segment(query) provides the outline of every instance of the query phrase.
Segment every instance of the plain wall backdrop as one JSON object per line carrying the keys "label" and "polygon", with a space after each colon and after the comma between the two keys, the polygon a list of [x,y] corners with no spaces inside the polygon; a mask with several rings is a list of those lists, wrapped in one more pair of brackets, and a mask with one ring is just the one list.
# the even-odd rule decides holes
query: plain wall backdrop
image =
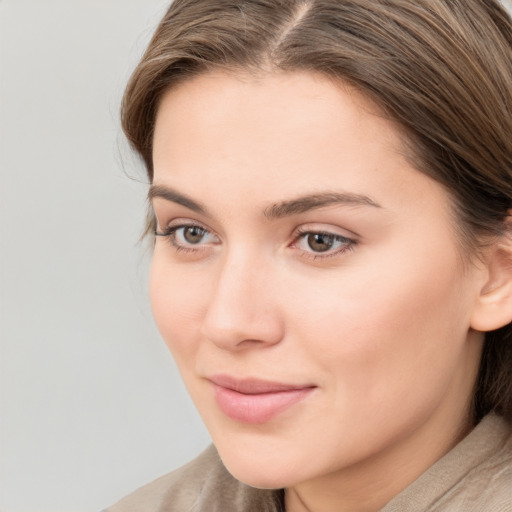
{"label": "plain wall backdrop", "polygon": [[161,0],[0,0],[0,219],[1,255],[0,328],[1,340],[0,511],[5,512],[97,512],[141,485],[186,462],[208,444],[208,436],[188,398],[168,351],[152,323],[147,291],[148,250],[137,244],[144,221],[146,188],[143,169],[131,155],[121,136],[118,118],[120,98],[127,79],[169,2]]}
{"label": "plain wall backdrop", "polygon": [[0,372],[0,512],[97,512],[143,484],[188,461],[208,444],[209,438],[184,389],[171,358],[152,321],[147,292],[148,251],[137,243],[143,225],[146,188],[142,167],[131,157],[120,133],[118,113],[123,86],[169,1],[165,0],[0,0],[0,325],[1,347]]}

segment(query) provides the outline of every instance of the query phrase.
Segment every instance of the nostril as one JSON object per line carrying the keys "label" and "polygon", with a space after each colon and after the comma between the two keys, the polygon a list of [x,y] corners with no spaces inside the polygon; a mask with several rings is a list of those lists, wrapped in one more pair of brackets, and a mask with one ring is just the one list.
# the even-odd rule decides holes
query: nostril
{"label": "nostril", "polygon": [[213,313],[211,310],[207,315],[201,327],[201,333],[205,338],[219,347],[226,350],[239,350],[255,348],[265,345],[275,344],[280,341],[283,335],[283,330],[278,315],[266,313],[264,319],[262,313],[258,313],[255,308],[247,313],[238,312],[233,310]]}

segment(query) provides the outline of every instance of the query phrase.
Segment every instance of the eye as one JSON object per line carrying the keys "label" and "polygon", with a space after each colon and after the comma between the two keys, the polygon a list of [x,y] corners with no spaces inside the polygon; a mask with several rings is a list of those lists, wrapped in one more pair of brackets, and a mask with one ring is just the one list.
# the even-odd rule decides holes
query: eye
{"label": "eye", "polygon": [[178,228],[174,232],[176,240],[182,243],[186,243],[196,245],[203,241],[207,236],[208,232],[204,228],[197,226],[186,226]]}
{"label": "eye", "polygon": [[301,250],[306,254],[316,258],[321,257],[327,257],[340,254],[352,249],[356,242],[356,241],[338,234],[320,231],[316,232],[312,231],[304,231],[299,233],[294,244],[295,247]]}
{"label": "eye", "polygon": [[219,242],[218,238],[204,227],[197,225],[190,224],[184,225],[179,225],[171,226],[162,232],[156,231],[154,235],[168,238],[172,246],[180,250],[196,250],[195,245],[198,249],[207,244],[216,244]]}

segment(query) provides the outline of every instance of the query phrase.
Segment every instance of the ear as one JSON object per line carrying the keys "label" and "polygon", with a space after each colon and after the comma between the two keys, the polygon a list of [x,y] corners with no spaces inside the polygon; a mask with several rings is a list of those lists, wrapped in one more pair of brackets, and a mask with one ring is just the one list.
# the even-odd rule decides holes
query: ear
{"label": "ear", "polygon": [[485,332],[495,330],[512,322],[512,218],[509,211],[509,216],[504,223],[506,228],[504,234],[485,250],[484,269],[486,271],[484,283],[479,292],[476,303],[471,316],[471,326],[474,330]]}

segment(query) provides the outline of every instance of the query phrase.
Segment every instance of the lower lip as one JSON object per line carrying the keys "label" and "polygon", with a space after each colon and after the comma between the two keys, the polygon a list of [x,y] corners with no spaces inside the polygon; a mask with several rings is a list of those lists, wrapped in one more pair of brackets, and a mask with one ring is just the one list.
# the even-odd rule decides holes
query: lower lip
{"label": "lower lip", "polygon": [[305,398],[313,391],[313,387],[255,394],[245,394],[220,386],[214,384],[214,388],[215,398],[219,407],[225,415],[232,419],[242,423],[261,424],[269,421],[293,405],[301,401]]}

